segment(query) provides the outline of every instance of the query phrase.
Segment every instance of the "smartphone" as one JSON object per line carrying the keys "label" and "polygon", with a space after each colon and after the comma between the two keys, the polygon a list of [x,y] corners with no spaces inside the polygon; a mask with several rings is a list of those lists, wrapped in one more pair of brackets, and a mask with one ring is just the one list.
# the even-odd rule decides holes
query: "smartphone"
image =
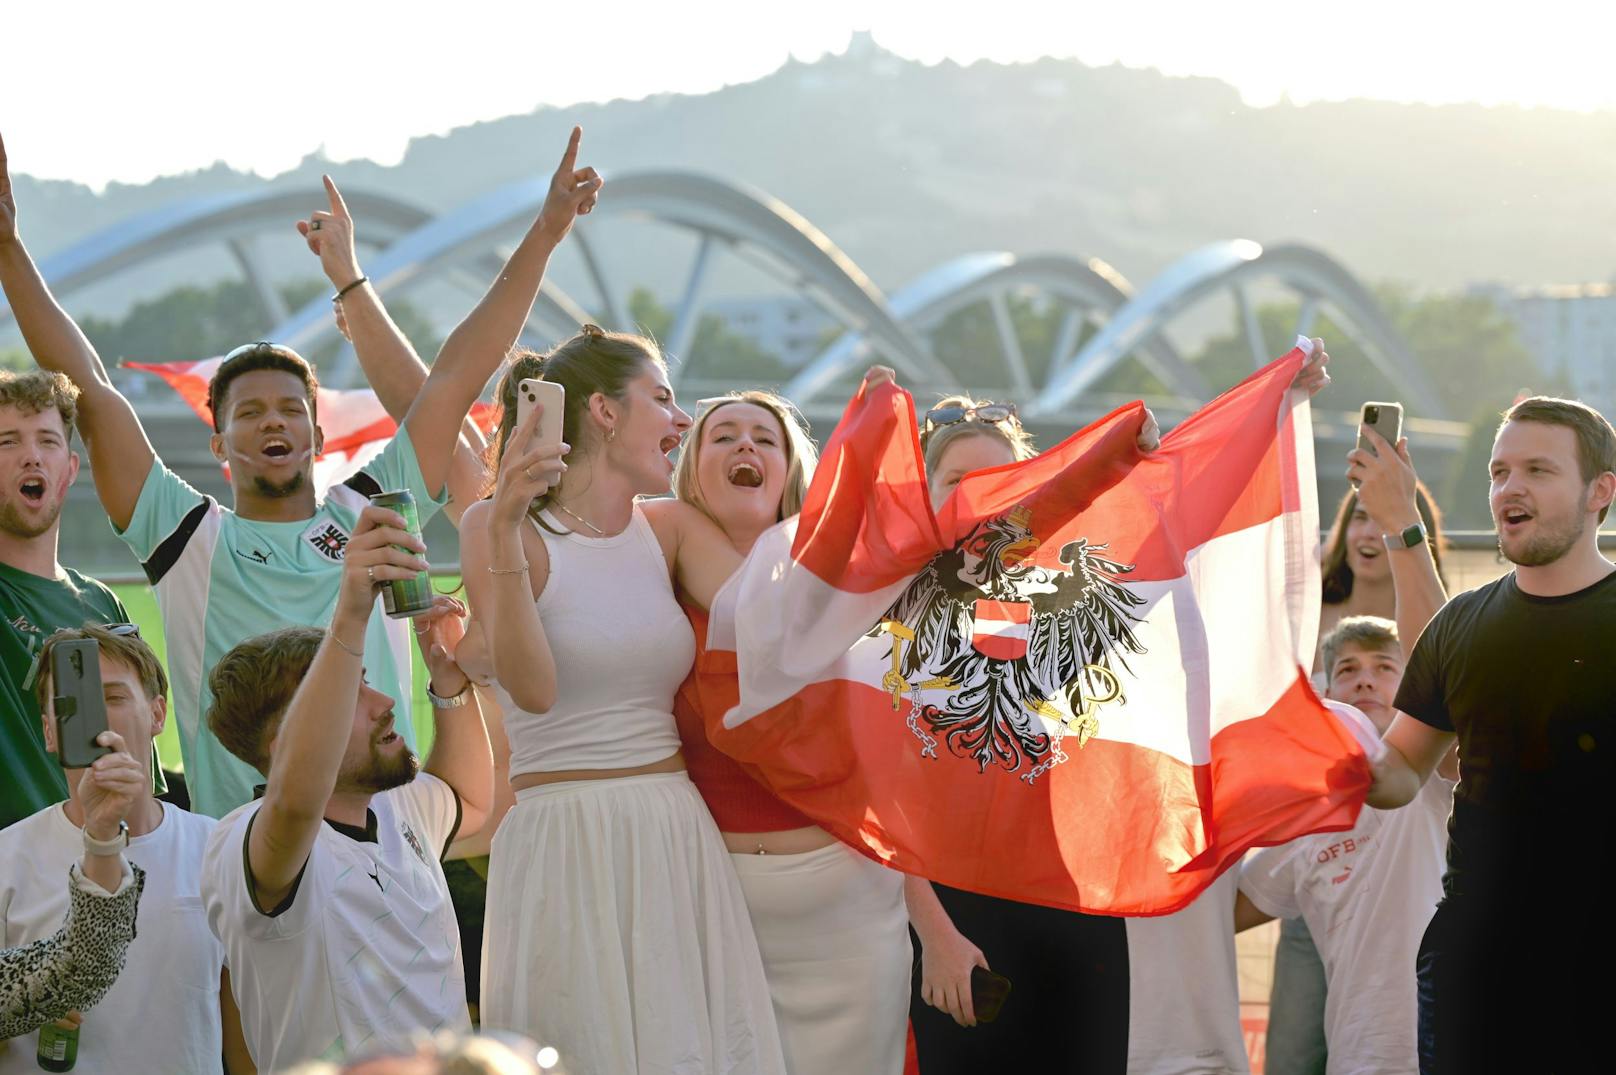
{"label": "smartphone", "polygon": [[977,966],[972,968],[971,977],[972,1005],[977,1023],[990,1023],[996,1019],[1011,989],[1011,980],[1000,974]]}
{"label": "smartphone", "polygon": [[[1403,415],[1402,404],[1395,402],[1366,402],[1362,409],[1361,425],[1373,429],[1389,443],[1395,447],[1400,438]],[[1360,432],[1358,440],[1358,449],[1376,454],[1366,437]]]}
{"label": "smartphone", "polygon": [[58,762],[64,768],[84,768],[112,750],[96,743],[96,738],[108,728],[102,684],[99,672],[99,651],[97,642],[92,639],[76,639],[57,643],[52,649],[52,701],[55,714]]}
{"label": "smartphone", "polygon": [[545,380],[529,378],[518,383],[517,425],[525,421],[535,405],[543,407],[533,442],[534,446],[561,444],[563,425],[565,394],[563,385]]}

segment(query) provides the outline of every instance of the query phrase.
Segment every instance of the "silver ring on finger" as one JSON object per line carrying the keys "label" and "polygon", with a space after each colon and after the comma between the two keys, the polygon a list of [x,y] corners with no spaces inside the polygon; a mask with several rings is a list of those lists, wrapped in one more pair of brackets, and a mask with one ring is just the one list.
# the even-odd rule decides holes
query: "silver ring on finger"
{"label": "silver ring on finger", "polygon": [[366,568],[368,580],[372,586],[376,585],[378,581],[375,574],[373,565]]}
{"label": "silver ring on finger", "polygon": [[531,466],[529,465],[524,467],[523,473],[528,481],[533,482],[536,480],[531,473]]}
{"label": "silver ring on finger", "polygon": [[312,231],[316,231],[321,230],[322,224],[322,220],[315,219],[310,223],[309,230]]}

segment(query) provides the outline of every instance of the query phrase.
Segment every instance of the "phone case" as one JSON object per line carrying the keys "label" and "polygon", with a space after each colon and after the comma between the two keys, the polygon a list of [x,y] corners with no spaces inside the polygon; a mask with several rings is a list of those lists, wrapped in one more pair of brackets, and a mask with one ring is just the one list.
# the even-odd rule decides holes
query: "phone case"
{"label": "phone case", "polygon": [[1011,990],[1011,981],[1004,976],[978,966],[972,968],[971,979],[972,1004],[977,1023],[990,1023],[996,1019]]}
{"label": "phone case", "polygon": [[56,722],[58,762],[64,768],[83,768],[112,751],[94,741],[107,727],[105,704],[99,670],[99,652],[97,643],[89,638],[59,642],[52,650],[52,691]]}
{"label": "phone case", "polygon": [[[1377,433],[1394,446],[1400,438],[1403,415],[1402,404],[1395,402],[1370,401],[1365,403],[1361,412],[1361,425],[1374,429]],[[1377,454],[1361,430],[1358,437],[1358,448],[1371,454]],[[1377,408],[1374,421],[1370,421],[1371,408]]]}
{"label": "phone case", "polygon": [[533,443],[537,445],[561,443],[564,412],[565,391],[562,386],[553,382],[529,378],[521,381],[518,386],[518,425],[523,422],[536,404],[543,404],[543,409]]}

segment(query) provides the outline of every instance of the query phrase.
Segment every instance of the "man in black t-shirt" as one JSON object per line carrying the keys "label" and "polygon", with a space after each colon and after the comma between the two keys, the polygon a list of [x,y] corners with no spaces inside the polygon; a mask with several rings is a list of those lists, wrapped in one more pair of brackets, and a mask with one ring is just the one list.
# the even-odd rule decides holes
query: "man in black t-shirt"
{"label": "man in black t-shirt", "polygon": [[1387,732],[1388,760],[1378,765],[1368,804],[1384,808],[1408,803],[1457,734],[1462,768],[1452,816],[1444,899],[1425,935],[1419,958],[1421,1059],[1423,1072],[1548,1072],[1589,1070],[1605,1036],[1606,990],[1586,985],[1589,971],[1601,982],[1616,955],[1616,922],[1593,886],[1612,830],[1616,781],[1616,566],[1599,553],[1596,534],[1616,494],[1616,432],[1600,414],[1580,403],[1537,397],[1515,404],[1498,430],[1490,463],[1490,503],[1503,555],[1516,565],[1511,575],[1451,600],[1418,638],[1395,702],[1401,715]]}

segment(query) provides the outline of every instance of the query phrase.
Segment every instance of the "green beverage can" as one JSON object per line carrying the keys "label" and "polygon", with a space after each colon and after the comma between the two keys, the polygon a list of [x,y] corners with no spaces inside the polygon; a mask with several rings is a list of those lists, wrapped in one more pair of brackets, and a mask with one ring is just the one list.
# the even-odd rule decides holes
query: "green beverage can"
{"label": "green beverage can", "polygon": [[39,1068],[53,1072],[67,1072],[75,1067],[80,1034],[80,1027],[64,1028],[51,1023],[40,1029],[36,1059]]}
{"label": "green beverage can", "polygon": [[[434,596],[429,575],[425,572],[420,572],[412,578],[387,581],[382,588],[383,603],[388,616],[395,618],[407,618],[421,615],[433,608]],[[397,512],[404,519],[407,530],[415,537],[420,538],[421,530],[417,508],[412,494],[407,490],[380,493],[370,498],[372,504]]]}

